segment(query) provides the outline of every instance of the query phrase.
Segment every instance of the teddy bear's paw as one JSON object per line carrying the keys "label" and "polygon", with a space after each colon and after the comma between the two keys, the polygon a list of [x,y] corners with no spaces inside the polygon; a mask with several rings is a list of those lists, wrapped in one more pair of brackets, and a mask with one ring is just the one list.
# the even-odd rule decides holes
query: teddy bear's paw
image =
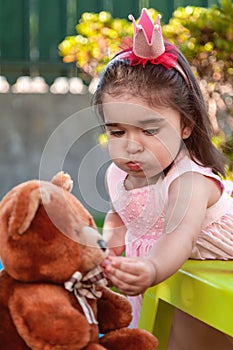
{"label": "teddy bear's paw", "polygon": [[102,297],[97,301],[98,309],[98,316],[99,326],[100,332],[104,334],[117,329],[120,329],[129,325],[132,319],[132,307],[128,299],[123,295],[117,292],[115,292],[108,288],[104,287],[102,290]]}
{"label": "teddy bear's paw", "polygon": [[107,334],[100,339],[100,343],[108,349],[113,350],[125,350],[123,349],[132,350],[154,350],[158,349],[158,342],[157,338],[147,331],[139,329],[122,328],[118,330],[113,331]]}

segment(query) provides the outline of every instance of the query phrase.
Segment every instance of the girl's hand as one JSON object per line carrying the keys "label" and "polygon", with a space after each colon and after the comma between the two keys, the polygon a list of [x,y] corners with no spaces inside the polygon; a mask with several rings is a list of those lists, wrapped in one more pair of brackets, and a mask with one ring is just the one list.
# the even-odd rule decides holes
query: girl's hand
{"label": "girl's hand", "polygon": [[152,286],[155,280],[156,276],[155,268],[152,262],[148,259],[138,258],[139,257],[131,258],[109,256],[105,261],[102,266],[107,278],[111,280],[112,284],[121,292],[128,295],[137,295],[143,293],[148,287]]}

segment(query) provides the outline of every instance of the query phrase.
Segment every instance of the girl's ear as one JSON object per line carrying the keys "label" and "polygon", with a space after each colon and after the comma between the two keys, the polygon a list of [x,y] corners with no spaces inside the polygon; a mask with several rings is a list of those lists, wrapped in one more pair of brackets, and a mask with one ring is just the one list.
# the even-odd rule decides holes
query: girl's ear
{"label": "girl's ear", "polygon": [[182,139],[186,139],[191,135],[193,128],[192,126],[185,126],[182,130]]}

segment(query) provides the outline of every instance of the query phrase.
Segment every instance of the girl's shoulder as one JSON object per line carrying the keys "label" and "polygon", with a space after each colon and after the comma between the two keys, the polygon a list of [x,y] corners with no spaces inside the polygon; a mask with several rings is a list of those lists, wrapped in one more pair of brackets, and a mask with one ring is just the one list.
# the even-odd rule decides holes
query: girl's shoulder
{"label": "girl's shoulder", "polygon": [[188,172],[192,172],[191,173],[195,172],[201,174],[206,177],[208,177],[215,180],[219,185],[220,189],[222,190],[226,189],[227,192],[231,192],[233,188],[233,183],[229,181],[222,180],[220,176],[214,173],[211,168],[205,167],[197,162],[191,159],[188,153],[183,151],[182,151],[177,158],[167,175],[165,179],[166,179],[166,187],[168,188],[173,181],[182,175]]}
{"label": "girl's shoulder", "polygon": [[190,172],[196,172],[201,174],[205,176],[213,178],[218,181],[221,182],[221,177],[213,172],[211,168],[205,167],[197,161],[192,160],[189,155],[188,152],[181,152],[177,158],[174,162],[174,163],[167,175],[167,177],[171,179],[172,180],[180,176],[185,173]]}

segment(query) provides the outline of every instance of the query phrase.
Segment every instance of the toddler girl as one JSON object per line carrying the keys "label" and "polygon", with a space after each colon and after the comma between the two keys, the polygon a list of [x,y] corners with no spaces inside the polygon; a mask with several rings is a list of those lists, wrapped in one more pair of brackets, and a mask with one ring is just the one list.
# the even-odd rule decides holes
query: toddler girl
{"label": "toddler girl", "polygon": [[[118,289],[129,296],[133,309],[133,327],[137,326],[144,291],[149,287],[158,284],[176,272],[188,258],[197,259],[233,259],[233,201],[230,195],[232,183],[221,181],[224,174],[224,159],[211,142],[210,123],[199,86],[187,61],[177,48],[163,41],[158,17],[155,27],[144,8],[137,25],[133,17],[135,31],[133,45],[119,53],[107,66],[103,74],[94,97],[94,105],[104,124],[106,130],[110,155],[113,161],[107,172],[106,181],[111,203],[111,209],[105,219],[103,234],[110,248],[111,255],[104,267],[107,276]],[[169,349],[185,350],[232,349],[230,342],[225,336],[225,346],[222,339],[216,330],[210,330],[209,340],[205,332],[198,331],[198,324],[193,329],[192,319],[186,321],[186,316],[177,310]],[[191,331],[186,340],[184,324],[188,324]],[[222,340],[219,348],[218,339]],[[126,256],[121,256],[124,251]]]}

